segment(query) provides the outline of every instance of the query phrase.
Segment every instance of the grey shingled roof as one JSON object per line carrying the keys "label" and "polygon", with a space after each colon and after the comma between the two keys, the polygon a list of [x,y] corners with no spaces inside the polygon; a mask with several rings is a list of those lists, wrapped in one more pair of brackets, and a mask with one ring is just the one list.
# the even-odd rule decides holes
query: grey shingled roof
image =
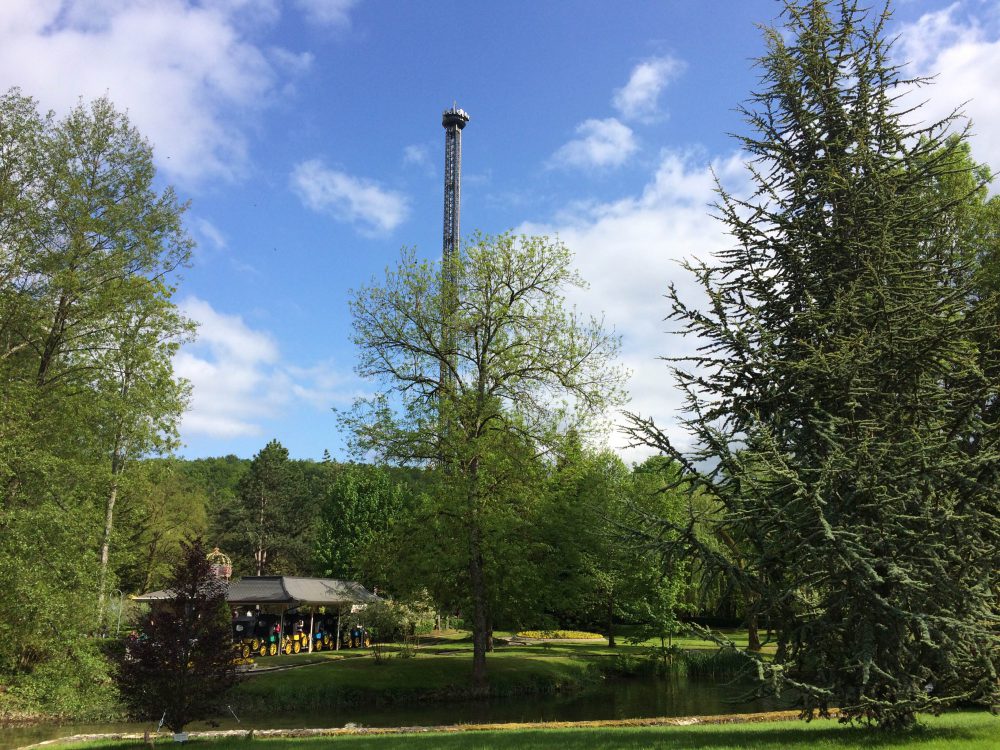
{"label": "grey shingled roof", "polygon": [[283,580],[285,590],[296,600],[303,603],[320,605],[331,604],[356,603],[360,604],[377,601],[377,597],[356,582],[335,579],[317,578],[291,577],[285,576]]}
{"label": "grey shingled roof", "polygon": [[283,576],[261,576],[259,577],[244,577],[237,581],[231,583],[227,595],[227,599],[230,603],[245,604],[265,603],[274,604],[293,604],[297,601],[288,593],[283,584]]}
{"label": "grey shingled roof", "polygon": [[[368,603],[379,599],[357,582],[334,579],[281,576],[247,576],[229,584],[226,601],[235,604],[263,604],[316,605],[320,606]],[[151,592],[134,597],[136,601],[161,601],[173,599],[173,593],[169,590]]]}

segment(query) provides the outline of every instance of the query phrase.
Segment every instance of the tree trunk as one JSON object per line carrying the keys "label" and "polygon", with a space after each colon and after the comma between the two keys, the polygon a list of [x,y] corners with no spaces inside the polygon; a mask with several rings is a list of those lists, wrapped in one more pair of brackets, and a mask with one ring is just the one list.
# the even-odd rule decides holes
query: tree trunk
{"label": "tree trunk", "polygon": [[109,558],[110,541],[113,525],[113,511],[117,496],[118,488],[117,477],[114,476],[106,504],[106,512],[100,557],[99,587],[98,602],[98,631],[102,630],[105,626],[105,604],[107,580],[107,573]]}
{"label": "tree trunk", "polygon": [[149,551],[147,557],[146,568],[142,590],[144,592],[150,591],[152,582],[154,565],[159,548],[159,536],[154,536],[149,546]]}
{"label": "tree trunk", "polygon": [[53,322],[46,337],[36,376],[36,385],[40,387],[45,386],[49,370],[63,341],[69,310],[70,301],[65,294],[60,296]]}
{"label": "tree trunk", "polygon": [[787,658],[788,648],[788,644],[787,639],[782,636],[780,631],[776,633],[776,651],[774,659],[774,663],[783,664]]}
{"label": "tree trunk", "polygon": [[119,486],[119,482],[124,464],[124,459],[122,453],[122,436],[120,430],[116,436],[115,447],[112,456],[111,483],[106,505],[105,521],[101,547],[100,558],[98,604],[98,630],[102,631],[105,627],[105,605],[110,544],[113,527],[113,517]]}
{"label": "tree trunk", "polygon": [[478,460],[473,458],[469,466],[469,506],[471,515],[469,531],[469,568],[472,604],[473,604],[473,685],[476,692],[485,691],[487,685],[486,678],[486,654],[490,647],[492,619],[488,610],[488,606],[482,550],[481,530],[479,526],[478,511]]}
{"label": "tree trunk", "polygon": [[607,629],[608,647],[611,648],[616,648],[616,644],[614,628],[614,599],[613,595],[609,594],[607,600],[607,609],[606,613],[607,621],[606,625]]}
{"label": "tree trunk", "polygon": [[758,619],[756,611],[752,609],[748,611],[747,619],[748,635],[748,651],[758,652],[762,649],[762,644],[759,636]]}
{"label": "tree trunk", "polygon": [[262,576],[266,562],[265,536],[266,500],[266,496],[262,488],[261,490],[258,511],[258,543],[254,555],[256,564],[257,576]]}
{"label": "tree trunk", "polygon": [[473,685],[476,690],[480,691],[486,689],[486,654],[489,649],[490,634],[482,556],[479,550],[479,536],[477,527],[471,537],[472,546],[470,558],[470,578],[473,609]]}

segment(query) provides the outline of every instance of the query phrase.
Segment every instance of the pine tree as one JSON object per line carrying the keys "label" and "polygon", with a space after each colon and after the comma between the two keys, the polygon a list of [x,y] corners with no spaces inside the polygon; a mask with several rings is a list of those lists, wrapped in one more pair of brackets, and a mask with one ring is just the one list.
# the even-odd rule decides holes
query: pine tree
{"label": "pine tree", "polygon": [[686,425],[697,440],[698,452],[682,457],[652,422],[633,416],[632,434],[684,460],[694,487],[716,499],[719,529],[746,543],[741,567],[704,548],[709,560],[759,598],[758,610],[778,631],[778,652],[773,664],[759,662],[760,675],[798,690],[807,716],[839,705],[843,717],[894,727],[913,725],[917,711],[936,711],[960,701],[996,702],[998,654],[996,582],[998,539],[997,430],[986,412],[997,400],[998,382],[984,375],[980,320],[994,319],[995,301],[975,292],[975,251],[964,225],[964,206],[976,195],[944,189],[957,169],[975,175],[962,159],[963,135],[947,137],[955,119],[918,127],[919,111],[903,109],[899,95],[919,85],[892,63],[886,32],[889,10],[874,15],[852,0],[787,1],[781,28],[766,29],[767,53],[760,61],[763,88],[742,109],[753,133],[739,139],[748,155],[756,193],[746,201],[720,189],[719,214],[736,242],[712,264],[689,264],[710,297],[708,309],[696,310],[672,292],[673,319],[702,342],[695,356],[675,361],[674,372],[687,400]]}
{"label": "pine tree", "polygon": [[239,570],[255,575],[298,574],[308,567],[310,556],[313,550],[315,510],[304,498],[302,473],[289,458],[288,450],[274,438],[255,455],[247,471],[239,480],[237,495],[232,504],[221,509],[218,524],[223,533],[223,541],[237,553],[234,560]]}

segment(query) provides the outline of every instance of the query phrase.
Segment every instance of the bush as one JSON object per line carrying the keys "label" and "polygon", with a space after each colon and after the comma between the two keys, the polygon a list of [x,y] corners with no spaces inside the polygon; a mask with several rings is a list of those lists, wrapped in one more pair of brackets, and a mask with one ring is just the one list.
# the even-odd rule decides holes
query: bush
{"label": "bush", "polygon": [[434,628],[435,612],[424,602],[406,602],[387,600],[379,600],[368,605],[360,612],[359,619],[369,633],[372,644],[404,641],[407,637],[429,632]]}
{"label": "bush", "polygon": [[53,718],[96,721],[122,718],[122,711],[117,690],[110,675],[108,659],[102,651],[107,643],[89,639],[80,639],[74,642],[64,642],[47,654],[30,673],[16,676],[8,681],[5,692],[0,693],[0,718],[24,718],[35,717],[42,713]]}
{"label": "bush", "polygon": [[752,668],[755,672],[754,662],[744,653],[732,648],[722,648],[715,651],[686,651],[681,663],[688,676],[695,677],[707,677],[716,678],[720,677],[733,678],[749,675]]}

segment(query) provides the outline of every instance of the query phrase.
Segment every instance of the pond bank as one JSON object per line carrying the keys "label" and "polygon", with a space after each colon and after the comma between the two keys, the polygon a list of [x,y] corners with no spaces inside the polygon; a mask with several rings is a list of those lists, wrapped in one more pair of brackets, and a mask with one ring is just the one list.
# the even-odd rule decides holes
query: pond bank
{"label": "pond bank", "polygon": [[[752,747],[756,750],[806,750],[868,747],[898,750],[994,750],[998,719],[985,711],[948,713],[939,717],[921,716],[921,726],[910,732],[883,732],[839,723],[835,720],[795,721],[795,712],[746,716],[683,717],[639,722],[587,722],[505,725],[470,725],[406,728],[353,728],[304,732],[296,730],[274,733],[217,733],[192,737],[195,746],[211,750],[242,750],[250,739],[272,750],[322,750],[345,747],[360,750],[516,750],[633,750],[640,748],[671,747],[693,750],[729,750]],[[68,747],[124,750],[135,746],[137,738],[75,737],[71,745],[50,743],[33,747]],[[156,741],[161,748],[172,742],[168,737]]]}
{"label": "pond bank", "polygon": [[[557,729],[715,725],[763,722],[780,722],[796,720],[800,717],[799,711],[772,711],[759,713],[677,717],[655,717],[607,720],[601,720],[440,725],[430,726],[313,728],[286,729],[212,730],[187,732],[191,739],[216,739],[227,738],[245,740],[277,738],[331,737],[361,735],[388,735],[467,732],[474,731],[483,732]],[[127,733],[81,734],[48,740],[25,746],[21,749],[48,747],[60,744],[146,740],[148,733]],[[164,735],[158,739],[169,739],[169,735]],[[837,717],[834,709],[831,718]]]}

